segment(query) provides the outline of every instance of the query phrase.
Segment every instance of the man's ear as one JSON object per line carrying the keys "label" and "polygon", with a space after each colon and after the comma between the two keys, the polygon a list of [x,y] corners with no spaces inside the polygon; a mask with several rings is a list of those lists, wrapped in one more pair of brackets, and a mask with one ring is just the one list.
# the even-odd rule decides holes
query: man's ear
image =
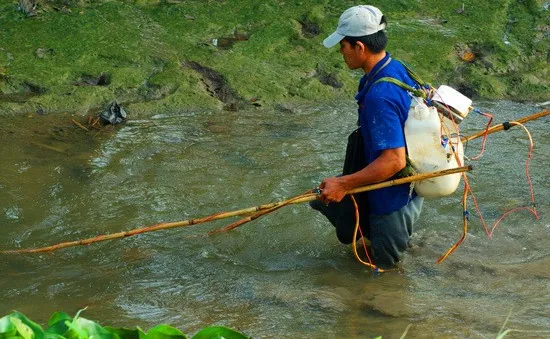
{"label": "man's ear", "polygon": [[357,41],[355,47],[355,48],[359,48],[361,53],[365,52],[367,47],[366,48],[365,44],[360,41]]}

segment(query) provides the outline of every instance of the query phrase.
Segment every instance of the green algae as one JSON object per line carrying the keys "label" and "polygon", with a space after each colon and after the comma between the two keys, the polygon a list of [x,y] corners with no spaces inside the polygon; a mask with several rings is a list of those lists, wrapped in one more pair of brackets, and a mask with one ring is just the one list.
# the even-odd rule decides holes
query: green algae
{"label": "green algae", "polygon": [[[137,114],[186,108],[222,108],[228,105],[216,98],[205,83],[203,75],[181,65],[186,62],[195,62],[219,73],[239,98],[239,105],[277,105],[348,98],[353,95],[360,72],[347,70],[336,47],[327,51],[320,42],[334,30],[340,13],[353,4],[347,1],[292,1],[272,0],[263,2],[210,0],[66,1],[42,1],[31,18],[17,10],[17,2],[2,0],[0,4],[0,110],[1,114],[35,111],[38,107],[47,112],[87,112],[100,109],[115,98]],[[550,100],[548,69],[548,11],[539,0],[497,2],[425,0],[421,1],[371,2],[381,8],[388,18],[389,50],[393,56],[405,60],[427,81],[435,85],[450,84],[474,97],[491,99]],[[474,53],[473,61],[462,61],[457,51],[458,46],[464,46]],[[110,80],[100,86],[82,84],[82,78],[97,78],[103,75]]]}

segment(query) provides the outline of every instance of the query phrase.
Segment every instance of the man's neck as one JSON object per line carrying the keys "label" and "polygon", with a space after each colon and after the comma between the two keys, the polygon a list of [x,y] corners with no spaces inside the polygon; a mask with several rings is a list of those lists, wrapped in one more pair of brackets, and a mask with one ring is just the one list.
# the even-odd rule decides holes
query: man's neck
{"label": "man's neck", "polygon": [[385,50],[375,54],[371,54],[369,53],[366,58],[363,69],[366,74],[367,74],[374,68],[376,64],[382,60],[386,55],[386,54]]}

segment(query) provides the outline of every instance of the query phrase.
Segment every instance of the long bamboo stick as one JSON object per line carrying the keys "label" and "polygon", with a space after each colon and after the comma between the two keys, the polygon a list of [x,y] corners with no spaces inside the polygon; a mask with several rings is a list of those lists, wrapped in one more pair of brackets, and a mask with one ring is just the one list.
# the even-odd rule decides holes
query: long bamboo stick
{"label": "long bamboo stick", "polygon": [[[462,142],[466,142],[477,138],[482,136],[486,134],[491,134],[495,132],[503,130],[505,128],[504,124],[501,124],[493,126],[486,131],[485,130],[481,131],[469,136],[463,137],[461,139]],[[522,124],[526,122],[530,121],[546,116],[550,115],[550,110],[546,110],[534,114],[529,116],[528,116],[515,120],[513,120]]]}
{"label": "long bamboo stick", "polygon": [[[180,227],[184,227],[221,219],[258,212],[259,211],[272,209],[281,205],[296,204],[316,200],[317,193],[309,193],[283,201],[266,204],[233,211],[216,213],[205,217],[174,222],[166,222],[122,232],[102,235],[90,238],[73,241],[64,242],[49,246],[38,248],[11,250],[0,251],[0,254],[11,254],[34,253],[48,252],[64,248],[82,245],[87,245],[98,242],[123,238],[149,232]],[[441,171],[425,173],[398,179],[390,180],[370,185],[359,187],[348,192],[350,194],[364,192],[411,182],[424,180],[441,176],[465,172],[472,170],[472,166],[465,166]]]}
{"label": "long bamboo stick", "polygon": [[209,236],[220,233],[229,231],[244,224],[275,211],[283,207],[294,203],[294,201],[301,199],[307,195],[311,194],[312,190],[311,190],[303,194],[296,196],[268,209],[264,209],[250,215],[242,219],[236,221],[220,229],[213,230],[207,233]]}

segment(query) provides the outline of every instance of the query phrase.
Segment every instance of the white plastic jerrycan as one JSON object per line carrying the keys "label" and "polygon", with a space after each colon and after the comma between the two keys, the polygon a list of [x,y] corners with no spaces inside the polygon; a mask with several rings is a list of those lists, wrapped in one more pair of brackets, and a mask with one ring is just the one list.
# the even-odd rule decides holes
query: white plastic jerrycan
{"label": "white plastic jerrycan", "polygon": [[[413,96],[408,118],[405,123],[404,129],[408,153],[413,166],[421,173],[439,171],[459,167],[454,151],[457,154],[460,161],[460,166],[463,166],[464,149],[459,137],[453,137],[449,140],[441,138],[441,124],[439,115],[435,107],[428,107],[421,98],[414,98]],[[418,195],[425,197],[436,197],[445,196],[453,193],[457,188],[461,178],[461,173],[458,173],[415,182],[415,190]]]}

